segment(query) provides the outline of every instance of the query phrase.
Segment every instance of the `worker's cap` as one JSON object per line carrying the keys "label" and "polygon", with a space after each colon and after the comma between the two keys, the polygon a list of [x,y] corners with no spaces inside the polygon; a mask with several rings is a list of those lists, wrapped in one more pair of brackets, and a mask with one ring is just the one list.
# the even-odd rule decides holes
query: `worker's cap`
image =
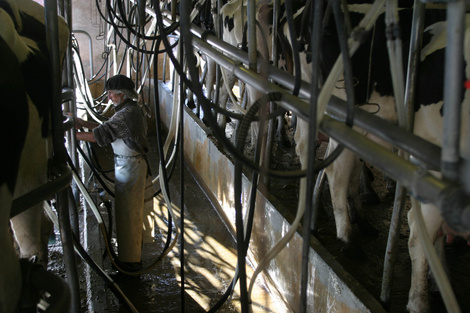
{"label": "worker's cap", "polygon": [[130,90],[134,90],[135,86],[134,82],[131,79],[124,75],[118,74],[108,79],[106,83],[106,90],[122,90],[126,89]]}

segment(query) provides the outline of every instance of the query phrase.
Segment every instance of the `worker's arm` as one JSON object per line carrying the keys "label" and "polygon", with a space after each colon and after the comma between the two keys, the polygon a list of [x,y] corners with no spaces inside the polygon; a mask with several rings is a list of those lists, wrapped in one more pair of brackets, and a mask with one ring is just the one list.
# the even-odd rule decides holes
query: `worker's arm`
{"label": "worker's arm", "polygon": [[93,133],[91,132],[77,132],[76,135],[77,140],[92,142],[96,142],[96,140]]}
{"label": "worker's arm", "polygon": [[101,125],[95,122],[90,121],[86,121],[80,118],[75,118],[75,128],[79,129],[80,128],[84,127],[85,128],[89,128],[87,129],[91,130]]}

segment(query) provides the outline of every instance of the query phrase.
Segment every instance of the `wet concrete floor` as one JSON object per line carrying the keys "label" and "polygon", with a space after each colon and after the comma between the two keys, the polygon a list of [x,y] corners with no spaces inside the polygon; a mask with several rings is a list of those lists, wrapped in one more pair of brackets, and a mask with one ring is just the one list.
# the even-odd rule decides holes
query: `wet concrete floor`
{"label": "wet concrete floor", "polygon": [[[184,292],[181,288],[181,265],[180,256],[181,242],[180,238],[168,254],[150,270],[136,277],[123,275],[112,269],[109,257],[105,256],[104,242],[98,230],[96,220],[90,210],[80,211],[81,221],[87,221],[81,225],[82,234],[88,233],[86,249],[94,259],[113,279],[126,296],[139,312],[206,312],[215,305],[225,292],[233,277],[237,261],[236,245],[233,237],[197,183],[185,166],[184,171],[184,200],[185,204],[184,219]],[[84,262],[80,261],[79,270],[82,308],[82,312],[129,312],[128,307],[122,303],[118,299],[102,281]],[[157,216],[158,228],[154,243],[144,244],[142,260],[144,268],[150,265],[161,255],[166,241],[168,226],[168,212],[161,193],[154,200],[154,208]],[[253,312],[283,312],[283,304],[277,303],[265,287],[257,285],[252,295],[253,305]],[[179,228],[180,220],[181,174],[178,160],[170,181],[170,197],[175,204],[174,210]],[[57,242],[50,245],[50,254],[49,269],[66,278],[61,253],[59,235],[56,234]],[[237,283],[233,297],[225,302],[217,312],[240,312],[239,288]],[[112,169],[112,149],[99,149],[99,162],[103,169]],[[88,184],[93,196],[100,191],[91,179]],[[152,156],[152,168],[155,176],[157,167],[155,147]],[[106,225],[108,218],[107,210],[100,206],[100,211]],[[247,265],[247,274],[249,279],[253,270]]]}

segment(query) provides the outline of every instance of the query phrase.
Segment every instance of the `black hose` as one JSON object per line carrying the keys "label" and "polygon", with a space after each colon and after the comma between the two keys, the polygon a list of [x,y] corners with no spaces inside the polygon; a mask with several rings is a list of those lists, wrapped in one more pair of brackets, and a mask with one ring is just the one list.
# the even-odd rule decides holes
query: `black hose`
{"label": "black hose", "polygon": [[124,303],[131,312],[138,312],[129,299],[125,295],[119,287],[105,271],[100,267],[96,263],[88,254],[81,244],[77,237],[74,234],[73,239],[74,247],[76,248],[76,252],[91,268],[106,284],[117,298],[119,299],[121,303]]}
{"label": "black hose", "polygon": [[[101,176],[92,163],[85,154],[84,152],[78,144],[77,148],[80,154],[91,170],[101,185],[110,196],[114,198],[115,196],[114,192],[108,188],[107,184],[102,180]],[[71,164],[71,160],[69,160],[69,165],[73,166],[72,168],[77,174],[78,176],[78,173],[75,167]]]}
{"label": "black hose", "polygon": [[[156,52],[152,50],[143,49],[135,45],[134,45],[127,39],[124,36],[120,31],[119,28],[125,28],[119,26],[115,23],[114,23],[113,19],[107,20],[105,19],[109,24],[113,26],[114,29],[116,34],[121,38],[121,40],[125,42],[128,47],[132,47],[133,49],[143,53],[149,54],[153,54]],[[179,24],[175,23],[170,26],[162,31],[160,35],[156,36],[149,37],[148,39],[154,40],[156,39],[160,39],[163,37],[165,37],[172,32],[177,28]],[[106,3],[108,10],[110,14],[114,12],[115,13],[114,9],[112,8],[110,0],[107,0]],[[126,28],[130,31],[130,33],[132,28]],[[116,13],[115,15],[112,17],[116,17]]]}

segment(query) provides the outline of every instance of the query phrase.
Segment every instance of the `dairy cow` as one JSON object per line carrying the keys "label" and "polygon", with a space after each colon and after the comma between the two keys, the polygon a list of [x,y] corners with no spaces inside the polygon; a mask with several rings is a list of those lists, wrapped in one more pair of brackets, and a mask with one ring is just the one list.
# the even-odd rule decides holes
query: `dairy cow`
{"label": "dairy cow", "polygon": [[[0,243],[2,250],[0,257],[1,268],[0,291],[0,312],[14,312],[18,302],[21,285],[21,277],[17,254],[14,249],[9,225],[11,204],[14,199],[47,182],[48,160],[50,156],[50,109],[52,102],[51,77],[44,22],[44,8],[35,2],[26,0],[8,1],[0,0],[0,97],[1,101],[0,108],[1,145],[6,149],[0,158],[0,212],[1,216]],[[40,264],[47,265],[47,242],[48,232],[43,227],[48,224],[41,204],[22,213],[11,219],[11,227],[22,258],[36,256]],[[61,44],[62,57],[64,54],[67,41],[67,28],[63,20],[59,20],[59,34],[62,39]]]}
{"label": "dairy cow", "polygon": [[[223,5],[220,11],[222,22],[222,39],[226,42],[234,46],[247,50],[247,2],[242,0],[233,0]],[[265,1],[256,1],[256,18],[257,22],[256,29],[257,51],[259,57],[269,60],[272,48],[270,24],[272,24],[272,16],[265,11]],[[231,73],[222,69],[223,82],[224,86],[220,91],[220,93],[218,105],[225,109],[229,97],[236,80],[235,76]],[[248,107],[263,95],[250,85],[246,84],[246,107]],[[225,130],[226,125],[226,118],[223,114],[218,117],[219,128]],[[255,124],[251,127],[252,133],[252,138],[257,138],[258,132],[257,125]],[[214,77],[212,76],[207,79],[207,85],[211,88]],[[214,62],[209,62],[210,65],[215,66]],[[243,112],[245,108],[239,108]],[[233,105],[239,105],[237,102]]]}
{"label": "dairy cow", "polygon": [[[445,13],[437,10],[431,10],[426,12],[426,26],[416,91],[414,133],[419,136],[439,146],[442,139],[442,122],[443,84],[445,41],[441,39],[445,31]],[[365,104],[362,108],[390,121],[396,121],[393,93],[386,43],[384,16],[383,13],[376,22],[373,31],[352,58],[356,103]],[[344,242],[347,248],[351,243],[352,228],[347,199],[348,194],[359,195],[359,158],[349,150],[345,150],[325,171],[328,178],[338,238]],[[427,271],[428,267],[424,252],[418,240],[416,225],[411,209],[408,218],[410,228],[409,251],[412,263],[412,280],[407,307],[410,312],[429,312]],[[324,28],[322,33],[321,70],[323,78],[328,74],[339,54],[339,48],[335,26],[331,23]],[[434,242],[443,223],[443,220],[437,208],[431,204],[421,204],[428,233]],[[295,136],[297,152],[304,167],[307,161],[308,123],[299,119]],[[399,13],[404,55],[403,59],[406,60],[413,12],[409,9],[402,9]],[[350,14],[352,22],[361,20],[369,5],[349,5]],[[469,90],[464,93],[462,114],[463,126],[467,124],[470,101]],[[303,63],[302,79],[310,81],[309,53],[301,55]],[[466,31],[465,59],[470,62],[468,45],[470,32]],[[335,89],[334,94],[342,98],[345,97],[343,89]],[[338,145],[334,140],[330,140],[328,149],[331,151]],[[299,206],[304,206],[305,194],[300,194]],[[356,208],[361,206],[358,197],[354,197]],[[466,66],[466,78],[470,75],[468,66]],[[463,84],[465,76],[455,84]],[[374,134],[365,134],[372,139]],[[297,21],[301,19],[299,11]],[[466,140],[462,138],[462,145]]]}

